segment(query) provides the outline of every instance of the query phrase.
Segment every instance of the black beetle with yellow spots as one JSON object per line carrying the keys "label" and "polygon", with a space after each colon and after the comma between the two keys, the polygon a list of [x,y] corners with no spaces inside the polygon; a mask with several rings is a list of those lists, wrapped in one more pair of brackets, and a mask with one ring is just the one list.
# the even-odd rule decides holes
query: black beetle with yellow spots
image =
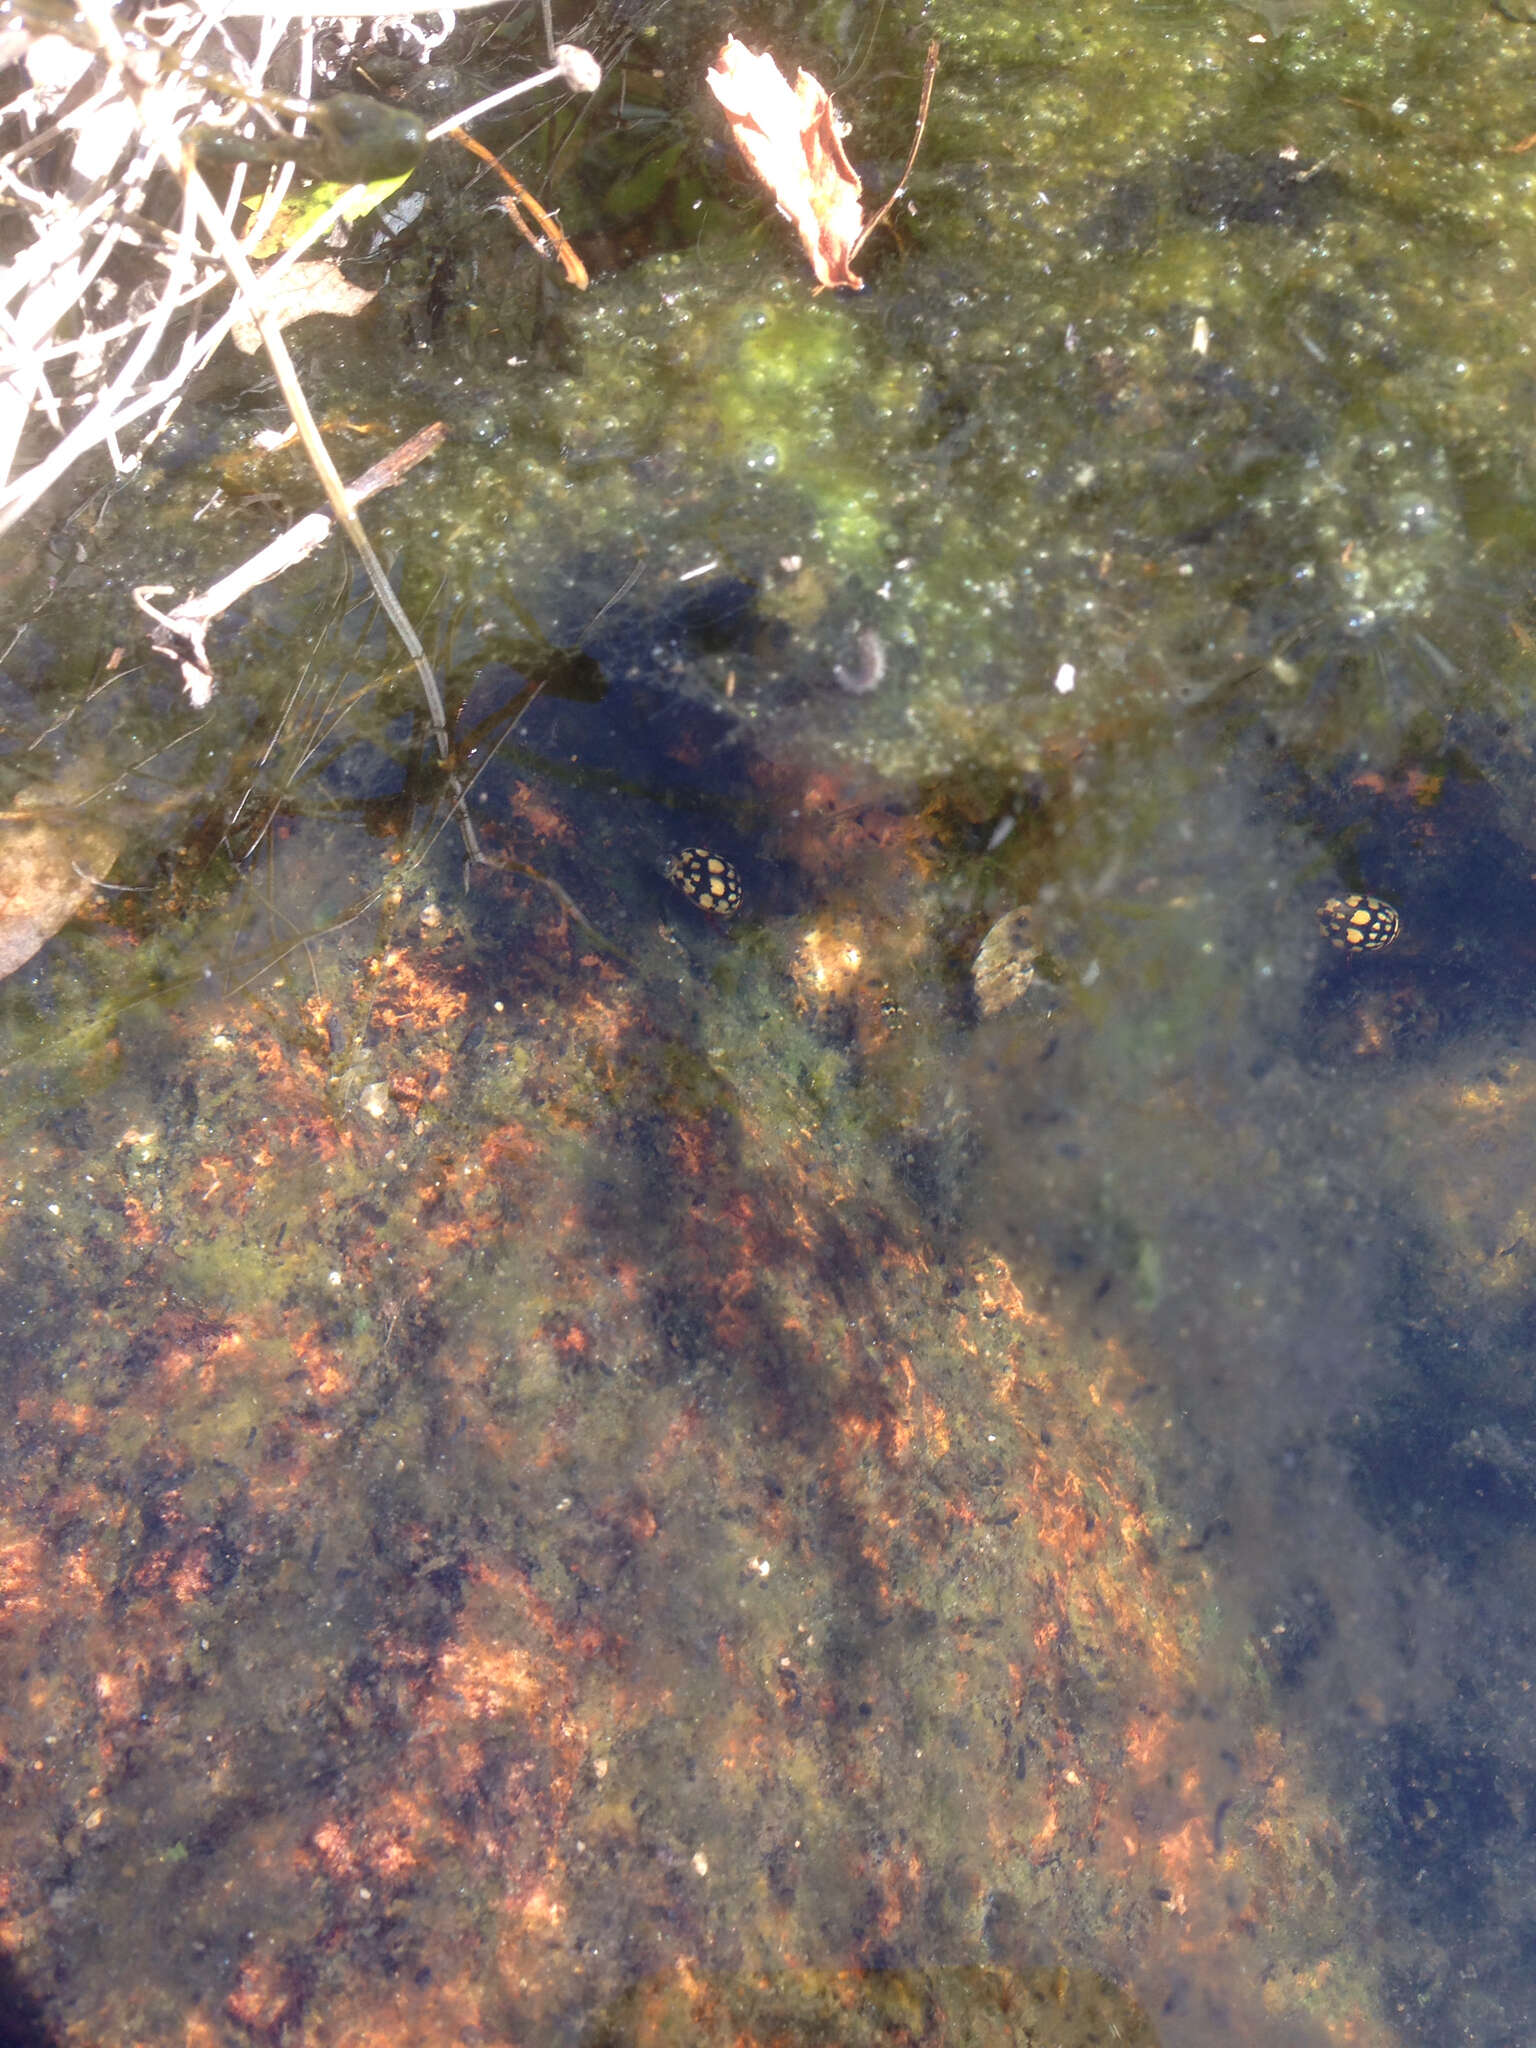
{"label": "black beetle with yellow spots", "polygon": [[1335,948],[1348,952],[1378,951],[1391,945],[1400,933],[1400,919],[1397,910],[1383,900],[1368,895],[1352,894],[1345,897],[1331,897],[1318,907],[1317,915],[1321,930]]}
{"label": "black beetle with yellow spots", "polygon": [[696,907],[709,916],[724,920],[733,917],[742,906],[743,892],[740,876],[731,862],[703,848],[689,847],[679,851],[664,869],[665,877]]}

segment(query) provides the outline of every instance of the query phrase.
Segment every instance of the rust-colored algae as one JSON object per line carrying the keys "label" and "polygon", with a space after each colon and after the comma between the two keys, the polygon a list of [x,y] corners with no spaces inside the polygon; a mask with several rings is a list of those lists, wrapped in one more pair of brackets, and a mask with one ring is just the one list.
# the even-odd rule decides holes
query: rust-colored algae
{"label": "rust-colored algae", "polygon": [[[706,1021],[539,927],[510,978],[488,978],[439,930],[336,963],[321,1013],[275,993],[186,1023],[178,1058],[199,1112],[97,1133],[116,1175],[54,1227],[45,1202],[75,1169],[56,1135],[15,1141],[6,1256],[59,1336],[13,1365],[0,1523],[0,1664],[10,1702],[0,1823],[0,1941],[35,1982],[67,1964],[58,2013],[66,2042],[445,2048],[475,2029],[496,2040],[672,2039],[635,1985],[689,1986],[701,2039],[778,2040],[741,1986],[796,1969],[812,2007],[881,1971],[891,2015],[917,1994],[900,1974],[947,1963],[1028,1986],[1042,1961],[1083,1960],[1157,2003],[1175,1981],[1210,1987],[1185,2038],[1303,2024],[1339,2043],[1386,2044],[1368,1963],[1350,1944],[1346,1867],[1324,1804],[1254,1688],[1200,1720],[1213,1585],[1166,1526],[1130,1414],[1107,1392],[1129,1369],[1048,1314],[1029,1276],[982,1249],[962,1260],[927,1243],[834,1099],[796,1098],[785,1055],[722,1062],[707,1049],[732,1026],[712,991],[693,990]],[[853,1003],[866,1044],[920,938],[873,899],[857,916],[787,933],[778,1031],[809,1067],[824,1002]]]}

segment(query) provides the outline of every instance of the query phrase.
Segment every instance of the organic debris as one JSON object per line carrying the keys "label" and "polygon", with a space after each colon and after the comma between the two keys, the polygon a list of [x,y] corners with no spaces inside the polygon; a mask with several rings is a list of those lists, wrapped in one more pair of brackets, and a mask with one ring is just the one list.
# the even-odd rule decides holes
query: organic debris
{"label": "organic debris", "polygon": [[[296,264],[279,282],[264,287],[264,309],[281,329],[303,319],[322,314],[349,317],[368,307],[377,295],[376,291],[356,286],[346,279],[333,258]],[[263,346],[260,331],[254,319],[246,312],[236,318],[230,330],[234,345],[244,353],[254,354]]]}
{"label": "organic debris", "polygon": [[733,36],[727,40],[708,75],[708,84],[725,112],[737,147],[795,227],[820,285],[862,290],[864,284],[850,269],[852,254],[864,230],[860,182],[841,145],[844,129],[825,90],[813,76],[800,69],[793,91],[770,53],[755,54]]}
{"label": "organic debris", "polygon": [[[508,192],[500,202],[525,240],[542,256],[553,254],[560,264],[567,281],[578,289],[587,289],[589,278],[585,266],[553,217],[542,205],[506,168],[494,154],[458,127],[446,131],[465,148],[492,168],[508,187]],[[544,240],[535,235],[524,220],[519,209],[520,204],[534,216],[543,232]]]}
{"label": "organic debris", "polygon": [[708,76],[710,87],[726,112],[737,146],[798,231],[820,286],[864,287],[850,266],[877,227],[886,219],[906,189],[925,130],[940,55],[937,41],[928,47],[914,137],[902,175],[881,208],[866,222],[862,216],[861,183],[841,145],[847,130],[817,79],[801,69],[793,92],[770,54],[754,55],[733,36],[728,39]]}
{"label": "organic debris", "polygon": [[995,1016],[1022,1000],[1035,980],[1037,960],[1031,909],[1022,905],[1003,916],[988,930],[973,965],[972,980],[978,1010],[983,1018]]}
{"label": "organic debris", "polygon": [[[139,610],[156,624],[153,642],[157,650],[179,663],[186,692],[194,708],[203,709],[211,699],[215,679],[206,646],[207,630],[214,620],[245,594],[305,559],[329,538],[337,523],[328,515],[316,510],[203,593],[188,598],[168,613],[160,611],[152,600],[169,594],[169,586],[141,586],[132,593]],[[346,487],[353,509],[397,481],[438,448],[446,436],[445,424],[435,421]]]}
{"label": "organic debris", "polygon": [[[66,10],[39,1],[8,18],[0,49],[23,87],[0,108],[0,161],[13,233],[0,258],[0,312],[8,347],[0,372],[0,533],[32,511],[77,465],[104,453],[119,474],[134,467],[166,427],[195,379],[231,330],[246,350],[308,312],[354,313],[370,298],[347,286],[331,260],[293,267],[336,224],[374,206],[417,166],[428,143],[523,94],[558,83],[575,94],[595,91],[603,72],[587,50],[560,44],[549,68],[502,87],[428,130],[410,109],[345,91],[313,98],[266,90],[266,71],[292,72],[296,59],[279,10],[245,48],[223,36],[234,71],[210,69],[200,52],[218,23],[196,5],[175,11],[149,35],[143,24],[120,24],[99,0]],[[394,601],[340,508],[340,479],[327,476],[324,449],[305,444],[397,630]],[[249,166],[276,168],[276,181],[253,208],[240,199]],[[230,178],[229,218],[203,182],[197,163],[218,163]],[[322,183],[300,204],[286,205],[286,183],[295,170]],[[262,325],[252,317],[257,281],[249,266],[280,247],[283,253],[260,271]],[[421,670],[408,625],[401,637]],[[335,72],[336,59],[320,67],[319,83]]]}
{"label": "organic debris", "polygon": [[86,820],[68,805],[52,807],[33,816],[23,808],[0,817],[0,979],[11,974],[33,956],[62,926],[86,907],[121,848],[121,838],[107,824]]}

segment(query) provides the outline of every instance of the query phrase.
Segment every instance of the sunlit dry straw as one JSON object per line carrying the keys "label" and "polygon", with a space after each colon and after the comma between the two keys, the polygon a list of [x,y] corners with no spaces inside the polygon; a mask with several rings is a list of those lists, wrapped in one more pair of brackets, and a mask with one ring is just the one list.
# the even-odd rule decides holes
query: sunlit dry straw
{"label": "sunlit dry straw", "polygon": [[[158,223],[143,213],[150,176],[169,136],[180,147],[195,124],[221,118],[219,96],[256,102],[286,24],[306,24],[319,10],[231,9],[263,19],[260,47],[236,80],[205,67],[196,52],[215,26],[214,16],[191,4],[168,10],[172,24],[160,40],[130,49],[107,10],[89,7],[57,17],[61,32],[44,33],[23,15],[14,31],[33,88],[2,110],[9,131],[32,129],[0,161],[0,202],[21,213],[32,240],[0,267],[0,535],[16,524],[86,457],[104,448],[119,471],[134,467],[238,319],[240,304],[186,179],[179,223]],[[429,134],[429,140],[541,85],[590,93],[601,81],[601,68],[586,50],[561,44],[549,68],[452,115]],[[369,203],[367,188],[354,184],[259,274],[275,283],[341,219]],[[66,149],[70,180],[88,194],[82,202],[27,180],[31,164]],[[288,165],[240,240],[242,251],[257,247],[292,167]],[[109,267],[126,257],[142,274],[131,298]],[[23,441],[45,423],[58,438],[31,461]],[[107,73],[77,108],[66,97],[103,62]],[[238,216],[242,174],[237,170],[222,217],[231,234]],[[301,83],[308,91],[313,61],[307,26],[300,39]],[[273,103],[304,119],[305,97],[284,95]],[[214,317],[199,329],[195,309],[206,298]],[[162,355],[168,339],[177,352],[167,366]]]}
{"label": "sunlit dry straw", "polygon": [[[177,15],[182,43],[130,46],[105,0],[81,0],[78,15],[59,15],[60,35],[25,21],[19,41],[34,88],[27,101],[35,133],[0,161],[0,194],[26,207],[34,239],[0,274],[0,533],[28,513],[86,454],[105,447],[121,471],[124,431],[158,410],[154,436],[239,315],[257,328],[307,455],[420,682],[467,852],[478,860],[479,845],[453,768],[441,685],[355,511],[361,496],[390,482],[436,443],[434,429],[370,473],[360,494],[346,490],[308,406],[270,301],[277,280],[366,190],[354,185],[280,259],[257,276],[234,229],[242,172],[221,210],[196,164],[191,133],[213,90],[253,104],[287,18],[264,9],[259,55],[238,80],[206,69],[195,55],[214,18],[189,5]],[[207,625],[234,597],[301,558],[333,529],[319,513],[198,599],[160,617],[195,703],[206,702],[214,683],[204,643]],[[137,250],[157,281],[148,311],[104,323],[88,298],[115,250]],[[561,45],[549,70],[475,104],[434,133],[556,79],[574,91],[594,91],[602,71],[586,51]],[[214,287],[220,271],[233,300],[204,331],[189,328],[169,372],[152,369],[174,319]],[[28,185],[23,175],[39,152],[73,136],[70,176],[88,195],[81,204]],[[177,176],[183,196],[176,228],[158,226],[142,210],[156,160]],[[301,125],[330,109],[337,119],[369,104],[340,97],[318,104],[284,94],[269,104]],[[48,119],[93,65],[106,65],[106,77],[90,97],[91,123],[81,130],[79,110]],[[49,422],[59,437],[47,454],[17,475],[25,433],[33,419]],[[585,274],[551,218],[503,172],[549,235],[574,281]],[[66,429],[66,405],[54,377],[68,378],[89,402]],[[272,123],[279,153],[296,154],[300,143]],[[302,40],[302,81],[310,84],[312,56],[307,30]],[[60,346],[53,339],[66,320],[84,330]],[[383,170],[363,170],[354,146],[355,176],[384,177]],[[246,238],[250,247],[271,209],[270,202]]]}

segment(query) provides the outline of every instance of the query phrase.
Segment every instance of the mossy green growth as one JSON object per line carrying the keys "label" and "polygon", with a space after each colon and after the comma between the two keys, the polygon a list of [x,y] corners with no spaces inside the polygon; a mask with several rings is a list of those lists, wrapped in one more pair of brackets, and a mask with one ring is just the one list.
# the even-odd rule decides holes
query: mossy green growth
{"label": "mossy green growth", "polygon": [[825,550],[852,572],[876,573],[890,536],[881,454],[892,439],[905,439],[908,422],[918,414],[927,380],[924,365],[881,357],[844,302],[778,294],[741,314],[739,348],[718,388],[717,413],[725,448],[749,472],[776,472],[807,498],[813,510],[813,531]]}
{"label": "mossy green growth", "polygon": [[[660,582],[713,561],[760,581],[788,633],[735,666],[735,704],[767,732],[907,779],[976,771],[1023,772],[1129,722],[1161,729],[1216,691],[1283,700],[1293,739],[1308,740],[1297,690],[1363,653],[1393,681],[1369,714],[1384,749],[1469,684],[1492,715],[1525,717],[1531,662],[1501,623],[1519,596],[1536,504],[1511,427],[1528,410],[1525,311],[1536,285],[1536,160],[1515,150],[1531,124],[1527,31],[1450,5],[1091,6],[1054,13],[962,0],[942,24],[942,65],[923,151],[906,200],[860,258],[865,292],[816,295],[794,235],[755,188],[724,176],[696,243],[604,275],[560,308],[571,361],[557,372],[516,363],[495,398],[499,424],[442,461],[433,478],[450,588],[474,608],[507,583],[539,616],[581,627],[641,556]],[[753,36],[831,82],[872,201],[899,172],[911,131],[923,41],[912,24],[886,23],[876,45],[830,8],[795,17],[767,6]],[[875,629],[888,655],[885,686],[853,706],[832,683],[853,631]],[[658,61],[693,62],[698,33],[687,10],[658,29]],[[815,577],[817,604],[773,601],[784,560]],[[1339,709],[1329,686],[1304,695],[1330,745]]]}

